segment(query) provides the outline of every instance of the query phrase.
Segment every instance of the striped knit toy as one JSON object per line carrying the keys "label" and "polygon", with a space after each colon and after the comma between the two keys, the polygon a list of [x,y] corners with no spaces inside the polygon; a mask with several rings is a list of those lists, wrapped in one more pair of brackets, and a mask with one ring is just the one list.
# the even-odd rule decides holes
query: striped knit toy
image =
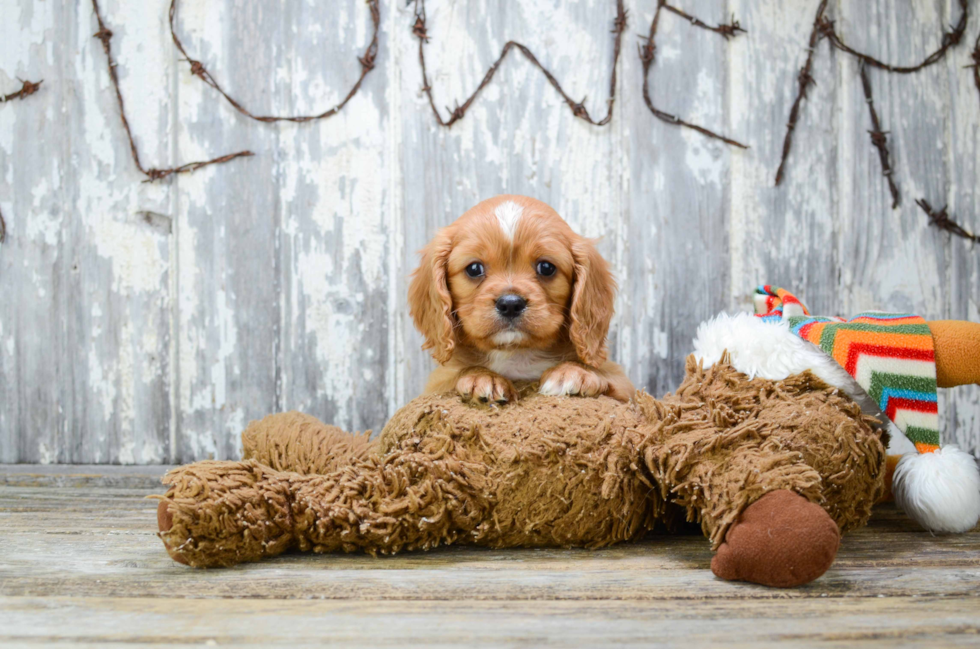
{"label": "striped knit toy", "polygon": [[765,320],[785,320],[793,333],[817,346],[834,358],[873,400],[884,415],[912,442],[920,453],[931,453],[940,448],[935,357],[932,335],[923,317],[911,314],[893,314],[872,311],[861,313],[848,320],[836,317],[812,316],[803,303],[785,289],[762,285],[755,290],[755,313]]}
{"label": "striped knit toy", "polygon": [[[756,313],[722,314],[700,325],[694,343],[694,356],[707,367],[728,355],[733,366],[748,376],[777,380],[809,370],[825,382],[842,390],[859,405],[864,413],[881,419],[891,432],[895,447],[904,435],[916,449],[897,458],[891,489],[897,503],[912,518],[932,532],[963,532],[972,529],[980,519],[980,469],[972,455],[952,445],[941,445],[938,423],[936,334],[924,319],[913,314],[862,313],[850,319],[811,315],[804,303],[784,289],[765,285],[755,289],[754,302]],[[976,357],[980,348],[980,337],[970,334],[965,353]]]}

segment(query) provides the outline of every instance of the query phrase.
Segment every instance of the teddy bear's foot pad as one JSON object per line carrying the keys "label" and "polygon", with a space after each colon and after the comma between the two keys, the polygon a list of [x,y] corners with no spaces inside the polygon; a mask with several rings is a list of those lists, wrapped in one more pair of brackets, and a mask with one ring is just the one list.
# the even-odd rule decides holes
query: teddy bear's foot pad
{"label": "teddy bear's foot pad", "polygon": [[[160,500],[157,512],[158,528],[160,532],[167,532],[173,527],[173,517],[169,509],[167,500]],[[173,551],[169,545],[164,541],[165,547],[173,560],[181,564],[187,565],[187,561],[180,553]]]}
{"label": "teddy bear's foot pad", "polygon": [[820,577],[834,561],[840,543],[840,533],[836,524],[820,506],[791,491],[781,490],[768,493],[745,509],[739,519],[728,531],[711,564],[713,573],[722,579],[744,581],[775,587],[793,587],[803,585]]}

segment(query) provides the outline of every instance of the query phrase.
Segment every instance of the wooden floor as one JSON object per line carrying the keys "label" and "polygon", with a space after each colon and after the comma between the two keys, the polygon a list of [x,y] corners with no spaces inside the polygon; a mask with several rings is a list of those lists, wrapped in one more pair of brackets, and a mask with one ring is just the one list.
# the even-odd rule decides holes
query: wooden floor
{"label": "wooden floor", "polygon": [[143,498],[160,491],[161,469],[0,467],[0,646],[72,645],[97,647],[149,645],[250,646],[335,644],[346,646],[551,646],[570,647],[675,645],[680,646],[853,646],[859,643],[883,646],[980,646],[980,533],[935,538],[919,530],[892,507],[880,508],[869,527],[846,537],[834,568],[805,589],[777,590],[719,581],[708,570],[711,554],[703,536],[658,537],[601,551],[449,549],[378,559],[362,556],[314,556],[294,554],[232,569],[201,571],[171,562],[155,534],[155,502]]}

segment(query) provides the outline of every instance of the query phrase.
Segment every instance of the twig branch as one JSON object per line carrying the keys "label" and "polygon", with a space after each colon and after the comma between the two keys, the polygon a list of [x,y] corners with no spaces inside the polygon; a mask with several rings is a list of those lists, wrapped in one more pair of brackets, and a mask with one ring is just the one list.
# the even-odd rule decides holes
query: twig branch
{"label": "twig branch", "polygon": [[213,88],[221,95],[240,113],[253,120],[266,123],[283,122],[301,123],[325,119],[333,116],[341,111],[359,90],[365,78],[375,67],[379,44],[380,15],[379,0],[367,0],[373,28],[371,40],[363,55],[358,58],[361,68],[360,75],[343,99],[338,104],[317,114],[289,116],[265,115],[256,115],[226,92],[202,62],[192,57],[188,52],[176,32],[176,17],[178,0],[171,0],[169,12],[169,27],[173,42],[189,64],[191,73]]}
{"label": "twig branch", "polygon": [[980,92],[980,35],[979,33],[974,48],[971,54],[971,56],[973,63],[970,67],[973,71],[974,82],[979,94]]}
{"label": "twig branch", "polygon": [[893,171],[890,166],[889,153],[887,146],[887,132],[882,131],[878,115],[874,105],[871,86],[867,71],[867,66],[862,63],[860,67],[860,74],[862,85],[872,124],[872,128],[869,132],[872,144],[877,148],[882,168],[882,172],[887,180],[892,198],[892,209],[896,209],[900,203],[900,196],[898,188],[893,177]]}
{"label": "twig branch", "polygon": [[643,69],[643,82],[642,91],[644,102],[654,116],[667,123],[691,129],[709,137],[743,149],[748,149],[747,145],[698,125],[684,120],[678,116],[659,109],[654,104],[650,95],[649,84],[650,73],[655,59],[656,46],[655,40],[659,25],[661,11],[665,9],[690,21],[691,25],[721,34],[726,40],[740,33],[745,32],[733,18],[731,24],[725,24],[713,27],[704,23],[698,19],[670,5],[664,0],[658,0],[658,5],[651,22],[648,34],[644,39],[645,43],[639,47],[639,56]]}
{"label": "twig branch", "polygon": [[669,11],[689,21],[693,26],[715,32],[728,39],[740,33],[745,33],[745,30],[741,28],[737,20],[733,17],[731,23],[714,26],[709,25],[697,18],[684,12],[685,11],[661,1],[660,6]]}
{"label": "twig branch", "polygon": [[832,20],[822,18],[819,22],[819,27],[823,36],[827,38],[834,47],[859,59],[863,64],[882,69],[894,73],[907,74],[916,72],[936,63],[942,59],[950,48],[960,43],[967,26],[968,16],[968,7],[967,0],[957,0],[962,10],[959,22],[948,31],[943,33],[940,47],[934,51],[917,64],[910,66],[899,66],[886,63],[869,55],[858,51],[846,45],[836,31]]}
{"label": "twig branch", "polygon": [[932,207],[924,198],[920,198],[916,202],[919,207],[925,212],[929,219],[930,224],[955,235],[976,243],[980,241],[980,236],[977,235],[965,229],[948,216],[947,205],[937,212]]}
{"label": "twig branch", "polygon": [[39,89],[44,80],[34,82],[18,79],[21,81],[22,85],[21,89],[15,92],[6,95],[0,96],[0,103],[5,103],[19,99],[23,99],[36,93]]}
{"label": "twig branch", "polygon": [[[862,81],[872,117],[874,128],[871,134],[873,144],[878,148],[893,200],[893,208],[899,204],[899,193],[891,174],[886,145],[885,133],[881,131],[872,101],[865,68],[869,66],[900,74],[907,74],[919,71],[941,60],[951,48],[961,42],[968,20],[968,0],[957,0],[962,10],[958,23],[943,34],[940,47],[927,56],[917,64],[910,66],[891,65],[847,46],[837,32],[833,21],[825,16],[828,0],[820,0],[810,37],[806,62],[798,76],[799,89],[790,112],[780,163],[776,173],[775,185],[780,185],[784,177],[785,167],[792,144],[792,137],[797,124],[802,101],[806,97],[808,86],[815,84],[811,71],[817,45],[822,38],[826,38],[834,48],[856,57],[861,64]],[[978,38],[977,50],[974,54],[975,61],[980,65],[980,38]],[[980,71],[974,70],[975,81],[980,92]]]}
{"label": "twig branch", "polygon": [[[0,104],[4,104],[14,100],[24,99],[34,94],[39,90],[43,80],[36,82],[20,79],[22,86],[20,90],[9,94],[0,96]],[[0,244],[5,243],[6,233],[6,223],[2,211],[0,211]]]}
{"label": "twig branch", "polygon": [[93,36],[100,40],[106,56],[108,73],[116,95],[121,120],[129,142],[132,157],[138,170],[146,176],[146,182],[156,181],[175,174],[190,173],[209,165],[224,163],[240,157],[248,157],[254,154],[250,151],[242,151],[206,161],[194,162],[171,168],[144,168],[125,110],[125,103],[121,92],[119,80],[116,70],[117,64],[112,55],[111,47],[112,31],[106,26],[97,0],[91,0],[100,30]]}
{"label": "twig branch", "polygon": [[444,118],[436,106],[431,85],[429,81],[424,50],[429,38],[426,19],[425,0],[415,0],[415,22],[412,30],[419,42],[419,58],[423,80],[423,90],[426,94],[432,111],[441,126],[450,127],[464,116],[482,90],[490,83],[499,67],[512,49],[516,49],[533,65],[541,71],[552,86],[560,95],[571,110],[574,116],[596,126],[602,126],[610,122],[616,95],[617,65],[621,49],[622,35],[627,25],[627,14],[622,0],[616,0],[617,13],[613,23],[614,51],[610,75],[609,94],[605,116],[597,120],[592,117],[584,104],[585,100],[577,101],[570,97],[556,78],[537,58],[528,47],[515,41],[508,41],[503,47],[500,55],[488,69],[479,85],[462,104],[457,103],[453,109],[446,107],[450,117]]}
{"label": "twig branch", "polygon": [[787,125],[787,130],[784,140],[780,163],[776,172],[775,185],[780,185],[784,177],[785,167],[792,144],[792,140],[798,121],[802,101],[806,98],[809,86],[816,84],[812,74],[812,67],[818,43],[821,37],[820,25],[829,0],[821,0],[818,7],[809,39],[807,60],[797,76],[798,86],[798,91],[793,103]]}

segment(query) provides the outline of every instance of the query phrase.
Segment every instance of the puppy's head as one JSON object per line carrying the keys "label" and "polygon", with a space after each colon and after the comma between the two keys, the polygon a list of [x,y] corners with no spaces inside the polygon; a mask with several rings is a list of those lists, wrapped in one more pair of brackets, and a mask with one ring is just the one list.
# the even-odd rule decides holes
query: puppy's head
{"label": "puppy's head", "polygon": [[597,367],[607,358],[606,340],[616,286],[605,260],[597,252],[592,241],[577,235],[551,207],[532,198],[504,195],[480,203],[449,226],[441,230],[422,252],[422,263],[413,276],[408,297],[412,316],[438,363],[449,361],[457,345],[468,345],[483,351],[550,348],[564,339],[572,343],[581,362]]}

